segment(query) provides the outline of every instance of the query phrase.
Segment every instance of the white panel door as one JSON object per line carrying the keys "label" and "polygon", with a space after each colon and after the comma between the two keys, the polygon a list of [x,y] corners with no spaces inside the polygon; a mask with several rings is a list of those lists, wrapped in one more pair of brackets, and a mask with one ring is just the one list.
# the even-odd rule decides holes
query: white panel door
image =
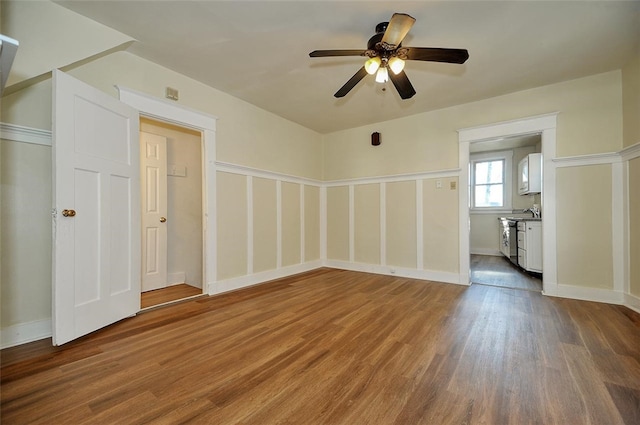
{"label": "white panel door", "polygon": [[102,92],[55,69],[53,76],[53,164],[54,174],[53,195],[54,203],[53,226],[54,237],[53,252],[53,339],[54,345],[60,345],[138,312],[140,308],[140,240],[139,117],[137,111]]}
{"label": "white panel door", "polygon": [[167,281],[167,142],[165,137],[140,131],[142,218],[142,292],[167,287]]}

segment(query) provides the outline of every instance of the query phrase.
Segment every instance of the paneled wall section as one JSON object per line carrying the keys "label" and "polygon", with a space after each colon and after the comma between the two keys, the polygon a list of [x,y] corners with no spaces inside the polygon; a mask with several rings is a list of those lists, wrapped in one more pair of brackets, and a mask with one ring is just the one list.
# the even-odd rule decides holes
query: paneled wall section
{"label": "paneled wall section", "polygon": [[455,172],[446,171],[416,175],[409,177],[395,176],[361,181],[327,182],[327,265],[333,267],[436,280],[454,283],[459,283],[457,214],[450,214],[458,209],[458,178]]}
{"label": "paneled wall section", "polygon": [[217,225],[218,229],[217,278],[214,293],[229,291],[268,280],[320,267],[320,183],[229,164],[219,164],[217,175]]}

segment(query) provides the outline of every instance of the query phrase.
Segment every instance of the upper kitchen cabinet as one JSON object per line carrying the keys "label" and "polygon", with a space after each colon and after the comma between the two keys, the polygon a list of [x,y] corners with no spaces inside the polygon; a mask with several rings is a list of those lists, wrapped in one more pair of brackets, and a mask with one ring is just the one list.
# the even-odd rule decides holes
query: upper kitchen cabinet
{"label": "upper kitchen cabinet", "polygon": [[521,195],[540,193],[542,188],[542,153],[533,153],[527,155],[519,162],[518,169],[518,191],[520,196]]}

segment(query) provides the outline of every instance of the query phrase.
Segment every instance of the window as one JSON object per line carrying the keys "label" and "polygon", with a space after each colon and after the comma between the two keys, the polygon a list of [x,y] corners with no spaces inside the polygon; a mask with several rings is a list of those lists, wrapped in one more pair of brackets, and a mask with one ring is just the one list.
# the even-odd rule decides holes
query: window
{"label": "window", "polygon": [[470,162],[471,168],[470,172],[471,188],[470,200],[472,209],[477,211],[486,210],[511,210],[511,166],[512,152],[509,151],[505,152],[491,152],[473,155]]}

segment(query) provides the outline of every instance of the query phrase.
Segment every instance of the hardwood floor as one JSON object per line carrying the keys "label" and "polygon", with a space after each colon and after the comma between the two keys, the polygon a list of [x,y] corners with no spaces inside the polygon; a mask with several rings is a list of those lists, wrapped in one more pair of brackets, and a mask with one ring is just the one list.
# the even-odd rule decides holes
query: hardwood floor
{"label": "hardwood floor", "polygon": [[525,272],[513,264],[505,256],[471,255],[470,266],[471,282],[473,283],[497,286],[509,288],[530,290],[540,292],[542,291],[542,281],[541,277]]}
{"label": "hardwood floor", "polygon": [[546,297],[536,292],[479,285],[463,286],[337,270],[322,269],[220,296],[200,298],[140,314],[62,347],[49,347],[46,340],[1,351],[1,416],[3,424],[379,424],[640,424],[640,315],[622,306]]}
{"label": "hardwood floor", "polygon": [[145,308],[183,299],[193,297],[198,295],[202,295],[202,289],[185,284],[179,284],[177,285],[172,285],[165,288],[144,292],[141,295],[141,308]]}

